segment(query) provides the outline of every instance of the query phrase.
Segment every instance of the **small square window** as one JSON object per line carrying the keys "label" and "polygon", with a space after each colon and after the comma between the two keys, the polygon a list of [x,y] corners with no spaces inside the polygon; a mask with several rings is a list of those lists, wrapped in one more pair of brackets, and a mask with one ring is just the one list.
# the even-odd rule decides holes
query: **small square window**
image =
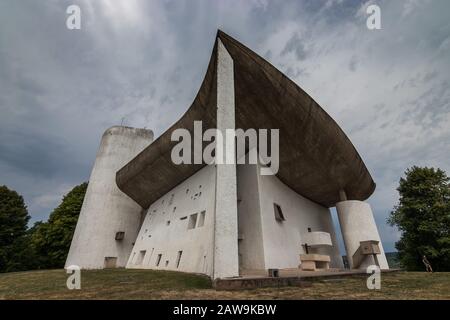
{"label": "small square window", "polygon": [[125,232],[121,231],[117,232],[116,231],[115,240],[123,240],[124,238],[124,236]]}
{"label": "small square window", "polygon": [[274,209],[275,219],[280,222],[285,221],[285,217],[284,216],[281,208],[278,204],[274,203]]}

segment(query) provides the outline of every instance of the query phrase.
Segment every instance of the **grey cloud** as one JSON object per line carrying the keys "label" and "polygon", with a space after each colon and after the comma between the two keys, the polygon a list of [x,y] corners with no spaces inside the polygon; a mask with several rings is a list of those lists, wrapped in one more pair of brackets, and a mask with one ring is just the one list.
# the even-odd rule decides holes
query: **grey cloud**
{"label": "grey cloud", "polygon": [[294,33],[287,43],[286,44],[284,48],[281,52],[281,55],[285,55],[291,52],[294,52],[298,60],[304,60],[306,59],[308,54],[305,48],[305,46],[302,40],[298,34],[299,33]]}
{"label": "grey cloud", "polygon": [[355,55],[352,55],[352,56],[349,63],[349,69],[354,72],[354,70],[355,72],[357,67],[358,61],[358,60]]}
{"label": "grey cloud", "polygon": [[22,172],[44,178],[50,178],[60,174],[68,173],[65,168],[72,165],[69,148],[64,142],[54,138],[35,135],[31,132],[27,132],[25,127],[18,126],[16,130],[9,130],[6,132],[0,129],[0,147],[1,161],[10,167]]}
{"label": "grey cloud", "polygon": [[[432,86],[430,86],[422,93],[413,99],[407,101],[405,109],[407,110],[399,116],[399,121],[404,123],[411,121],[417,125],[421,126],[425,132],[433,129],[444,122],[448,121],[446,116],[450,115],[450,91],[449,80],[442,80],[438,81],[434,81]],[[420,81],[416,81],[414,80],[408,81],[409,87],[419,90],[423,87],[425,81],[429,82],[433,77],[428,74]]]}
{"label": "grey cloud", "polygon": [[308,76],[308,73],[305,68],[298,68],[288,67],[284,72],[287,76],[294,79],[298,79],[300,77],[304,78]]}

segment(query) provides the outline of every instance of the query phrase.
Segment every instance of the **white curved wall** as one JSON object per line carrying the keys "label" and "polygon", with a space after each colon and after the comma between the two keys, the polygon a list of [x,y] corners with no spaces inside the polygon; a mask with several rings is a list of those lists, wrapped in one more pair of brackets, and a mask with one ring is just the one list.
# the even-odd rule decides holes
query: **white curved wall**
{"label": "white curved wall", "polygon": [[[365,202],[354,200],[349,200],[337,203],[336,206],[340,225],[349,263],[351,267],[353,264],[352,257],[360,245],[360,241],[373,240],[379,241],[379,243],[381,254],[377,255],[378,260],[381,269],[389,269],[387,261],[381,241],[372,212],[370,205]],[[365,269],[369,264],[374,264],[373,257],[370,256],[364,260],[359,269]]]}
{"label": "white curved wall", "polygon": [[[141,222],[142,208],[118,188],[116,184],[116,172],[132,159],[153,141],[153,132],[149,130],[118,126],[114,126],[104,132],[90,178],[89,183],[66,262],[66,266],[75,265],[85,269],[96,269],[104,267],[105,257],[117,257],[117,268],[125,266],[137,236]],[[115,234],[120,231],[125,231],[124,240],[115,240]]]}

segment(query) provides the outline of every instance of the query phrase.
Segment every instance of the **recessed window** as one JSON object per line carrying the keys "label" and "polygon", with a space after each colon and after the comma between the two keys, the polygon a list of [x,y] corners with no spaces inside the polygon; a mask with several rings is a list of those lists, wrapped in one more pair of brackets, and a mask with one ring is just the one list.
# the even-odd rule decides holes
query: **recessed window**
{"label": "recessed window", "polygon": [[198,227],[202,227],[204,225],[205,217],[205,213],[207,212],[203,211],[200,214],[198,223]]}
{"label": "recessed window", "polygon": [[121,231],[117,232],[116,231],[115,240],[123,240],[124,238],[124,236],[125,232]]}
{"label": "recessed window", "polygon": [[146,253],[146,250],[141,250],[139,253],[138,258],[137,256],[136,263],[134,264],[138,265],[142,264],[143,261]]}
{"label": "recessed window", "polygon": [[170,199],[169,202],[169,207],[173,202],[174,198],[174,194],[172,194]]}
{"label": "recessed window", "polygon": [[174,207],[173,210],[173,212],[175,212],[177,208],[178,207]]}
{"label": "recessed window", "polygon": [[184,216],[180,218],[180,220],[184,220],[187,219],[187,216]]}
{"label": "recessed window", "polygon": [[274,203],[274,209],[275,219],[280,222],[285,221],[285,217],[284,216],[281,208],[278,204]]}
{"label": "recessed window", "polygon": [[183,251],[178,251],[178,253],[176,263],[176,268],[178,268],[180,263],[181,258]]}
{"label": "recessed window", "polygon": [[117,261],[117,257],[105,257],[104,260],[104,268],[116,268]]}
{"label": "recessed window", "polygon": [[188,225],[188,229],[194,229],[196,225],[197,219],[197,213],[190,215]]}
{"label": "recessed window", "polygon": [[310,227],[307,228],[308,232],[311,232],[312,231]]}
{"label": "recessed window", "polygon": [[156,266],[159,266],[162,256],[162,254],[158,254],[156,262]]}
{"label": "recessed window", "polygon": [[186,189],[186,194],[188,194],[189,190],[190,189]]}
{"label": "recessed window", "polygon": [[166,223],[167,227],[168,226],[170,225],[170,221],[169,219]]}

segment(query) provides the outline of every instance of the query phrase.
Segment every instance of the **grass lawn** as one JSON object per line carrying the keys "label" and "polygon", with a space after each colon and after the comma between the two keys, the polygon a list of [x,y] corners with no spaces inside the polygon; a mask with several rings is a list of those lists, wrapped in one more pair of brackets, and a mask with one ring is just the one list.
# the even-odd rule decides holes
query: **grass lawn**
{"label": "grass lawn", "polygon": [[111,269],[112,270],[81,271],[81,290],[67,290],[66,285],[67,275],[64,270],[48,270],[0,274],[0,299],[450,299],[450,273],[436,273],[432,274],[413,272],[401,272],[382,274],[381,283],[381,290],[368,290],[366,286],[366,277],[360,276],[340,279],[318,280],[312,282],[312,286],[300,287],[263,288],[259,289],[236,291],[217,291],[212,289],[210,280],[203,276],[173,272],[145,270]]}

